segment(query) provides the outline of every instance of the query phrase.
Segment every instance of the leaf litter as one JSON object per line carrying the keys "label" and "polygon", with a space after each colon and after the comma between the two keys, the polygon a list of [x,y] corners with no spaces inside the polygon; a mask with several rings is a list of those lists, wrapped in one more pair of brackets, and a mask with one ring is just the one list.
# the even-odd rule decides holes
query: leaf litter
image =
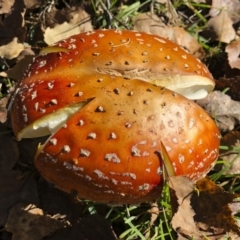
{"label": "leaf litter", "polygon": [[231,97],[224,93],[219,91],[215,91],[211,93],[204,99],[197,100],[197,103],[203,108],[212,116],[213,116],[216,121],[219,128],[222,132],[225,132],[233,130],[240,122],[240,102],[232,100]]}
{"label": "leaf litter", "polygon": [[[178,234],[179,238],[177,239],[189,239],[194,238],[195,240],[207,238],[213,240],[221,239],[221,237],[224,237],[225,233],[229,233],[238,236],[240,235],[240,229],[238,224],[233,217],[233,212],[230,205],[233,204],[237,204],[237,210],[240,206],[240,194],[233,194],[225,191],[209,179],[208,177],[198,180],[195,184],[187,178],[182,176],[177,177],[170,177],[169,182],[171,196],[173,207],[175,210],[171,224]],[[233,201],[237,199],[237,203]]]}

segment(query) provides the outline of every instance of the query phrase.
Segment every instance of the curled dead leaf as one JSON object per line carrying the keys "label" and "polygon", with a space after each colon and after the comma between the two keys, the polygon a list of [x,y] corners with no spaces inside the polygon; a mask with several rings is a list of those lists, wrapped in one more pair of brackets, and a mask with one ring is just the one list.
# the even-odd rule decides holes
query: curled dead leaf
{"label": "curled dead leaf", "polygon": [[[7,108],[6,110],[7,103],[9,99],[9,96],[4,97],[0,98],[0,123],[2,123],[6,122],[7,118]],[[0,89],[1,91],[1,87],[0,85]]]}
{"label": "curled dead leaf", "polygon": [[239,56],[240,52],[240,39],[238,39],[232,42],[233,43],[228,44],[226,48],[226,52],[228,53],[228,61],[231,68],[235,68],[240,69],[240,60]]}
{"label": "curled dead leaf", "polygon": [[[227,232],[234,232],[240,235],[240,229],[237,225],[235,220],[232,215],[232,211],[229,206],[230,203],[233,203],[234,199],[239,198],[240,194],[235,194],[224,191],[221,187],[218,186],[207,177],[202,179],[201,179],[196,182],[196,188],[197,190],[193,192],[191,199],[191,205],[195,213],[194,220],[199,223],[205,226],[205,230],[213,233],[214,234],[224,234]],[[240,205],[238,205],[238,206],[240,210]]]}
{"label": "curled dead leaf", "polygon": [[187,32],[184,28],[176,26],[167,26],[157,15],[149,13],[142,13],[144,14],[140,14],[135,18],[134,23],[134,29],[138,31],[141,31],[153,34],[155,34],[168,39],[182,46],[187,49],[190,53],[194,54],[195,53],[201,49],[201,45],[198,42],[196,38],[195,38]]}
{"label": "curled dead leaf", "polygon": [[24,49],[24,45],[21,43],[19,43],[17,37],[14,37],[12,41],[9,43],[0,47],[0,57],[8,59],[12,59],[17,57]]}
{"label": "curled dead leaf", "polygon": [[10,14],[12,10],[12,7],[15,1],[16,0],[2,0],[0,3],[0,14]]}
{"label": "curled dead leaf", "polygon": [[215,17],[222,11],[226,11],[226,12],[232,21],[235,23],[239,21],[239,17],[240,9],[239,0],[212,0],[211,8],[209,14],[211,17]]}
{"label": "curled dead leaf", "polygon": [[64,221],[62,221],[60,216],[51,216],[44,213],[42,209],[38,208],[32,204],[27,204],[19,203],[13,207],[10,211],[7,222],[5,226],[5,229],[13,234],[12,240],[32,240],[32,239],[36,240],[40,240],[49,235],[53,233],[59,229],[67,225]]}
{"label": "curled dead leaf", "polygon": [[195,214],[192,208],[191,209],[190,200],[191,194],[194,188],[194,185],[192,181],[191,181],[187,178],[183,176],[178,176],[176,177],[170,177],[169,182],[171,198],[173,213],[174,214],[171,222],[173,229],[177,232],[179,236],[188,236],[193,237],[194,235],[194,238],[199,239],[202,237],[202,234],[197,227],[195,223],[193,218]]}
{"label": "curled dead leaf", "polygon": [[[218,240],[227,233],[234,233],[240,235],[240,229],[232,215],[232,211],[229,205],[233,203],[235,199],[240,197],[240,194],[234,194],[226,192],[220,187],[218,186],[207,177],[199,180],[195,184],[187,178],[182,176],[171,177],[169,182],[171,198],[173,205],[174,215],[172,219],[172,226],[179,236],[179,239],[190,239],[194,238],[196,240],[205,239]],[[239,203],[235,208],[239,211],[240,207]]]}
{"label": "curled dead leaf", "polygon": [[215,17],[212,18],[208,21],[207,26],[213,29],[213,31],[217,34],[219,42],[229,43],[237,36],[233,27],[233,23],[227,12],[223,10],[223,11],[219,12],[221,13]]}
{"label": "curled dead leaf", "polygon": [[[17,46],[18,40],[20,43],[24,42],[25,38],[25,33],[26,33],[24,17],[25,13],[25,6],[23,0],[1,0],[0,3],[0,12],[1,16],[0,25],[0,57],[3,57],[9,59],[16,57],[17,56],[11,56],[13,55],[17,52],[19,51],[20,46],[21,45]],[[14,47],[18,48],[15,51]],[[8,45],[7,47],[4,45]]]}
{"label": "curled dead leaf", "polygon": [[240,123],[240,102],[234,101],[227,95],[222,92],[218,91],[215,91],[211,93],[205,98],[200,100],[197,100],[197,103],[202,107],[215,119],[220,130],[225,132],[226,131],[233,130],[236,124]]}
{"label": "curled dead leaf", "polygon": [[70,8],[68,14],[70,19],[68,22],[67,19],[62,23],[57,23],[53,28],[47,27],[44,34],[44,41],[49,45],[50,45],[56,42],[69,37],[76,34],[87,31],[90,31],[94,28],[92,28],[90,16],[82,9],[80,8],[74,9],[76,8]]}
{"label": "curled dead leaf", "polygon": [[7,75],[9,78],[17,80],[22,78],[24,74],[24,73],[28,67],[31,62],[33,61],[34,55],[25,55],[24,58],[17,62],[12,68],[7,71],[6,70]]}
{"label": "curled dead leaf", "polygon": [[37,0],[24,0],[24,3],[27,9],[32,9],[37,8],[42,5],[41,1]]}

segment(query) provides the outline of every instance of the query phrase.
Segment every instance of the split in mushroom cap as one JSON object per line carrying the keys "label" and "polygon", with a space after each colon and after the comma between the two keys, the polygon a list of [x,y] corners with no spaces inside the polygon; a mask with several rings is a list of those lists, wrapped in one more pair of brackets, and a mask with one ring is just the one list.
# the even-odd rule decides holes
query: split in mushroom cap
{"label": "split in mushroom cap", "polygon": [[[40,63],[39,72],[43,71],[42,65],[46,64],[48,71],[63,71],[62,66],[69,65],[69,68],[76,67],[81,68],[83,72],[94,73],[98,72],[102,74],[108,74],[116,76],[122,76],[126,78],[143,80],[157,85],[166,87],[191,99],[198,99],[203,98],[214,88],[215,84],[213,78],[204,64],[178,45],[168,40],[155,35],[130,31],[108,30],[100,30],[93,32],[89,32],[74,36],[60,42],[56,43],[54,47],[46,48],[41,54],[52,52],[61,51],[64,60],[56,64],[55,58],[60,57],[55,55],[45,63],[44,61],[40,61],[36,64]],[[34,71],[36,66],[33,65]],[[65,55],[70,56],[65,58]]]}

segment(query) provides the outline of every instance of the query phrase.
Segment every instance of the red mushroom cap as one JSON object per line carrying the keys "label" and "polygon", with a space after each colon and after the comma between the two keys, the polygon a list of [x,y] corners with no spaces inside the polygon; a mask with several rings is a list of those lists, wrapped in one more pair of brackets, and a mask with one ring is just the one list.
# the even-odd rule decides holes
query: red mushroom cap
{"label": "red mushroom cap", "polygon": [[[204,64],[176,44],[166,39],[153,35],[142,33],[129,31],[107,30],[98,30],[94,32],[88,32],[73,36],[65,40],[56,43],[55,46],[43,49],[41,53],[30,66],[25,77],[20,83],[17,90],[18,94],[18,99],[16,99],[13,113],[13,126],[14,132],[18,132],[37,119],[51,112],[54,108],[45,107],[49,102],[44,102],[44,107],[39,106],[40,102],[33,101],[38,111],[31,114],[26,114],[24,110],[28,105],[29,100],[26,99],[25,93],[28,92],[32,100],[36,100],[39,93],[37,86],[44,79],[48,78],[49,82],[47,88],[57,93],[55,79],[62,76],[69,76],[75,72],[75,77],[82,79],[82,76],[99,74],[99,82],[103,75],[109,75],[113,78],[117,76],[127,79],[134,79],[141,80],[152,83],[156,85],[166,87],[191,99],[196,99],[205,97],[208,92],[212,91],[215,85],[211,75]],[[66,99],[57,103],[55,107],[59,109],[72,103]],[[47,101],[53,101],[50,105],[54,105],[54,100],[46,98]],[[28,108],[28,112],[33,110],[33,108]],[[24,106],[22,109],[17,106]]]}
{"label": "red mushroom cap", "polygon": [[[138,203],[155,199],[160,196],[163,183],[163,161],[155,152],[162,151],[161,142],[165,147],[176,175],[185,175],[193,179],[197,179],[206,174],[215,162],[218,156],[219,138],[219,131],[214,122],[203,109],[193,102],[178,94],[160,86],[164,85],[188,93],[195,90],[205,93],[213,88],[214,84],[210,74],[202,64],[175,44],[157,36],[127,31],[99,30],[94,32],[80,34],[55,44],[54,49],[45,50],[31,65],[25,78],[20,82],[12,105],[11,112],[13,130],[18,138],[35,137],[47,135],[51,135],[47,142],[39,148],[35,161],[35,165],[46,179],[54,183],[60,188],[67,192],[76,191],[80,197],[100,202],[124,204],[129,203]],[[207,86],[202,92],[200,86]],[[187,90],[181,90],[191,85]],[[181,85],[180,80],[186,83]]]}

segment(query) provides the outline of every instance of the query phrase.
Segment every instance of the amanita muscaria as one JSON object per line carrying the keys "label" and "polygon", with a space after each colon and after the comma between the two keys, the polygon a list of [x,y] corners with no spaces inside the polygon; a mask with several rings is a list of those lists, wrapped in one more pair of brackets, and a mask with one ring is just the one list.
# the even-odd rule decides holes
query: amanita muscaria
{"label": "amanita muscaria", "polygon": [[182,94],[191,99],[205,97],[214,87],[214,82],[211,75],[203,64],[177,45],[158,36],[138,32],[110,30],[96,30],[96,31],[79,34],[57,43],[53,46],[46,49],[33,61],[24,77],[18,84],[13,100],[11,110],[12,126],[15,134],[18,139],[50,135],[45,144],[39,147],[35,160],[36,167],[44,177],[61,189],[68,192],[74,191],[78,193],[79,197],[105,203],[115,203],[122,204],[148,201],[159,198],[163,184],[163,161],[156,152],[162,152],[161,143],[164,145],[176,175],[185,175],[194,180],[204,176],[214,164],[218,156],[219,138],[219,131],[214,122],[205,111],[192,101],[186,98]]}

